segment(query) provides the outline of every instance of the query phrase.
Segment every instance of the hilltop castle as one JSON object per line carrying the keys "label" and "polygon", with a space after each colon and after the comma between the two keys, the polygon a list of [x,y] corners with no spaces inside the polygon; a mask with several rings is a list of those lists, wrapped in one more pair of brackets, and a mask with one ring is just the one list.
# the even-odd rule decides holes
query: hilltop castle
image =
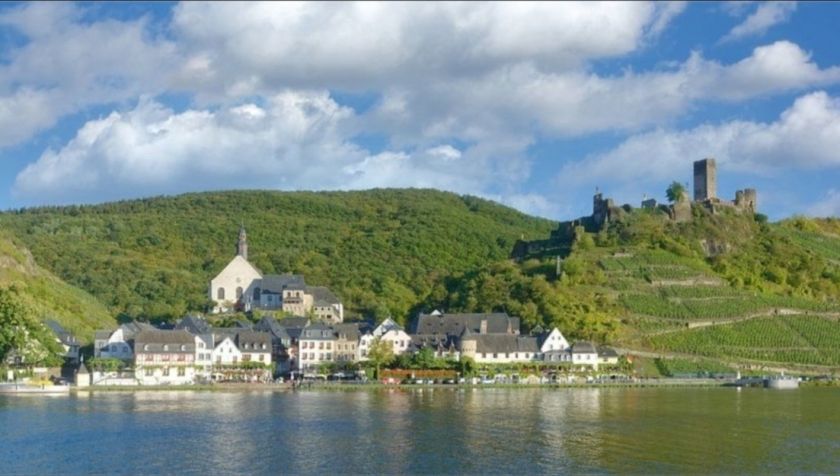
{"label": "hilltop castle", "polygon": [[209,282],[209,297],[214,302],[213,313],[228,312],[234,310],[249,311],[254,309],[273,310],[281,310],[297,316],[306,316],[311,312],[316,319],[334,323],[343,322],[343,304],[327,287],[305,285],[304,276],[294,274],[264,275],[248,261],[248,247],[246,231],[243,226],[239,233],[236,255],[220,273]]}
{"label": "hilltop castle", "polygon": [[[686,222],[692,219],[692,205],[704,207],[712,213],[718,213],[723,209],[731,209],[740,212],[757,213],[757,192],[753,187],[736,191],[734,202],[717,198],[717,179],[716,162],[714,158],[707,158],[693,162],[693,203],[685,195],[670,205],[657,204],[656,200],[645,197],[641,204],[642,209],[659,210],[667,215],[669,219],[675,222]],[[547,240],[517,241],[512,252],[512,257],[519,259],[538,253],[567,251],[574,240],[577,227],[582,227],[586,232],[597,233],[606,227],[608,223],[621,220],[625,215],[633,211],[633,207],[628,204],[616,206],[613,199],[604,197],[597,189],[593,199],[593,210],[591,215],[560,223]]]}

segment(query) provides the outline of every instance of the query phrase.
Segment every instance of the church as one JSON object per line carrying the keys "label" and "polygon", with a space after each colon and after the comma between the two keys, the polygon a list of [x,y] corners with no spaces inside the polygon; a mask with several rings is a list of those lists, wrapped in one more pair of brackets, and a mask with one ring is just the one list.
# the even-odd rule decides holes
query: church
{"label": "church", "polygon": [[246,230],[240,227],[237,254],[219,274],[210,281],[209,296],[214,303],[213,312],[218,313],[222,312],[259,310],[281,310],[296,316],[311,316],[315,319],[333,323],[343,322],[343,304],[327,287],[308,286],[302,275],[289,274],[275,275],[264,275],[248,261],[248,248]]}

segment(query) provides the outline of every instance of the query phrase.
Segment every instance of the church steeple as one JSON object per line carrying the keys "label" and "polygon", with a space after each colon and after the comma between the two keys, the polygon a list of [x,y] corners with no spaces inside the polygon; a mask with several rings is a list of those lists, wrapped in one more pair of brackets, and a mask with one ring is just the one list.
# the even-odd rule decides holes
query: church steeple
{"label": "church steeple", "polygon": [[244,225],[240,226],[239,236],[237,250],[237,254],[247,260],[248,258],[248,251],[246,231],[245,230]]}

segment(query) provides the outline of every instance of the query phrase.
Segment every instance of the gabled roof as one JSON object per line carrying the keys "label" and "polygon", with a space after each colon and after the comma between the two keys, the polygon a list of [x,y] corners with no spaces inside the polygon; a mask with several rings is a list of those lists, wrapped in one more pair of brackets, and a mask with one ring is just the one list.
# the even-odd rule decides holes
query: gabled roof
{"label": "gabled roof", "polygon": [[590,342],[584,341],[580,341],[574,343],[571,347],[571,353],[575,354],[586,353],[596,353],[595,346]]}
{"label": "gabled roof", "polygon": [[[195,343],[194,336],[184,330],[143,330],[136,335],[134,339],[136,352],[158,352],[181,353],[193,353],[195,349]],[[170,348],[164,349],[165,344]]]}
{"label": "gabled roof", "polygon": [[320,286],[308,286],[306,289],[307,293],[313,296],[314,305],[319,307],[328,306],[335,304],[340,304],[341,302],[335,294],[331,290],[326,287]]}
{"label": "gabled roof", "polygon": [[[269,332],[246,330],[242,330],[235,335],[235,342],[240,351],[245,351],[262,350],[266,352],[271,352],[271,340]],[[262,346],[266,346],[263,350]]]}
{"label": "gabled roof", "polygon": [[256,331],[263,331],[268,332],[278,339],[283,340],[290,340],[291,337],[286,328],[281,326],[273,316],[263,316],[261,320],[252,327]]}
{"label": "gabled roof", "polygon": [[55,320],[50,319],[45,321],[45,323],[52,331],[61,342],[62,344],[69,345],[74,345],[78,343],[75,337],[70,332],[66,330]]}
{"label": "gabled roof", "polygon": [[515,334],[519,332],[520,323],[519,318],[509,316],[505,313],[462,313],[460,314],[420,314],[415,323],[413,334],[442,334],[460,336],[468,329],[474,333],[480,333],[482,320],[487,322],[486,334]]}
{"label": "gabled roof", "polygon": [[334,324],[333,329],[338,337],[347,340],[358,340],[362,334],[361,329],[360,323],[342,323],[340,324]]}
{"label": "gabled roof", "polygon": [[204,318],[194,315],[187,315],[178,322],[175,327],[176,330],[183,329],[195,335],[210,333],[211,327]]}
{"label": "gabled roof", "polygon": [[336,336],[332,328],[322,323],[313,323],[304,328],[300,338],[310,340],[335,340]]}
{"label": "gabled roof", "polygon": [[266,275],[263,277],[261,282],[262,290],[266,290],[270,292],[280,293],[284,289],[298,289],[303,290],[306,288],[306,284],[303,275],[291,274],[286,274],[278,275],[274,274],[272,275]]}
{"label": "gabled roof", "polygon": [[618,353],[613,349],[608,347],[601,347],[598,349],[598,353],[599,357],[607,357],[609,358],[614,357],[618,357]]}
{"label": "gabled roof", "polygon": [[514,353],[518,352],[539,353],[539,348],[537,338],[532,336],[523,336],[508,334],[474,334],[463,340],[474,340],[476,343],[476,353]]}

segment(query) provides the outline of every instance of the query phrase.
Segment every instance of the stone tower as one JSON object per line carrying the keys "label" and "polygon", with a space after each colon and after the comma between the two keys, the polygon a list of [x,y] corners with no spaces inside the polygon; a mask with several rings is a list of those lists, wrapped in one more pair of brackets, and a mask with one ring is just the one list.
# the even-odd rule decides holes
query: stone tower
{"label": "stone tower", "polygon": [[237,255],[241,256],[247,260],[248,258],[248,253],[247,238],[245,229],[244,225],[240,227],[238,243],[237,250]]}
{"label": "stone tower", "polygon": [[694,162],[694,201],[700,201],[716,198],[716,166],[715,159],[711,158],[708,158]]}

